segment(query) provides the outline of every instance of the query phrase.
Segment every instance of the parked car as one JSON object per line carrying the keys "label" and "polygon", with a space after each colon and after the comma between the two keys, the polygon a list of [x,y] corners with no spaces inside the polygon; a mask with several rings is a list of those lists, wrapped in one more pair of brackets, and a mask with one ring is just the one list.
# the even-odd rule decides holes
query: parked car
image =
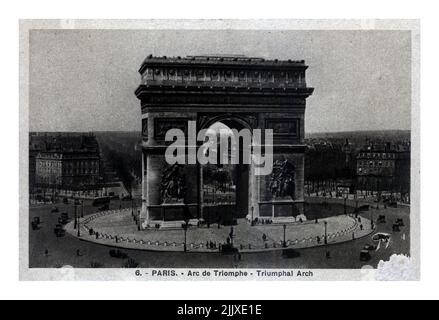
{"label": "parked car", "polygon": [[100,207],[99,208],[98,210],[100,211],[104,211],[109,210],[109,206],[110,205],[106,204]]}
{"label": "parked car", "polygon": [[55,213],[59,212],[59,210],[56,206],[51,209],[51,213]]}

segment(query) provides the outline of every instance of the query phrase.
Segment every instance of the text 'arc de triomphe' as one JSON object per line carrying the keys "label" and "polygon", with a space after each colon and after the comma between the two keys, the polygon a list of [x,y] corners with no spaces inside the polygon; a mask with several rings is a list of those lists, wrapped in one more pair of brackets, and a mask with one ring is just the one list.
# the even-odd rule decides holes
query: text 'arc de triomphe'
{"label": "text 'arc de triomphe'", "polygon": [[[283,61],[241,56],[214,56],[156,57],[149,55],[140,67],[141,83],[135,93],[141,103],[142,117],[142,204],[140,219],[142,228],[153,227],[180,226],[183,221],[199,222],[206,219],[203,201],[203,171],[199,163],[174,167],[165,162],[165,150],[169,142],[165,142],[166,131],[176,128],[188,133],[188,121],[196,121],[196,130],[209,128],[214,123],[221,122],[234,129],[273,129],[273,174],[262,176],[254,175],[253,170],[242,170],[241,186],[237,186],[236,205],[247,219],[269,219],[273,222],[294,221],[295,217],[303,213],[304,155],[304,120],[306,101],[314,89],[307,87],[305,79],[306,66],[304,61]],[[283,178],[292,190],[280,195],[273,184],[278,184]]]}

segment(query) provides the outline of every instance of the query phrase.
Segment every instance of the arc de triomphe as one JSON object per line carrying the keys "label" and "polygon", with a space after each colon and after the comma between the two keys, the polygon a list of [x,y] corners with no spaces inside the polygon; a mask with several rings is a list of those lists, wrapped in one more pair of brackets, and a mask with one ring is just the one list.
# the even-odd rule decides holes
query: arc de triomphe
{"label": "arc de triomphe", "polygon": [[[166,148],[165,135],[169,129],[177,128],[187,132],[189,120],[196,121],[197,130],[204,129],[217,122],[221,122],[234,129],[273,129],[274,172],[266,176],[256,176],[243,165],[236,188],[236,204],[240,215],[252,219],[269,219],[273,222],[290,221],[303,212],[304,154],[304,119],[306,100],[313,92],[313,88],[307,87],[305,79],[306,66],[304,61],[282,61],[240,56],[216,56],[156,57],[149,55],[140,66],[141,82],[135,93],[141,103],[142,119],[142,204],[140,219],[142,228],[151,227],[181,226],[184,220],[194,223],[206,218],[204,208],[202,167],[199,163],[180,166],[168,166],[164,156]],[[283,174],[289,175],[287,192],[279,195],[274,186]]]}

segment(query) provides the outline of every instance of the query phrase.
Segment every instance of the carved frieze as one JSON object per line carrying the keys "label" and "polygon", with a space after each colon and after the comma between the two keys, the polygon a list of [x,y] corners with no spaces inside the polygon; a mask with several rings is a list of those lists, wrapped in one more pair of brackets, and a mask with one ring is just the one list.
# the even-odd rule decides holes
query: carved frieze
{"label": "carved frieze", "polygon": [[306,86],[304,74],[304,71],[292,71],[288,70],[282,71],[268,71],[264,70],[258,71],[242,69],[217,69],[213,68],[193,69],[173,67],[161,67],[157,68],[147,68],[142,75],[142,82],[145,84],[170,80],[182,82],[200,81],[207,82],[235,82],[240,83],[244,82],[253,83],[273,83],[294,85],[299,87]]}
{"label": "carved frieze", "polygon": [[183,202],[186,195],[187,188],[186,187],[186,178],[183,165],[177,164],[172,165],[164,167],[162,174],[160,188],[160,194],[162,203],[178,203]]}
{"label": "carved frieze", "polygon": [[164,95],[150,94],[142,96],[142,102],[143,106],[166,105],[178,105],[182,104],[195,105],[237,105],[235,104],[244,105],[249,105],[253,106],[258,105],[272,105],[303,106],[305,105],[305,98],[295,98],[291,96],[284,96],[274,95],[270,96],[258,95],[247,95],[243,96],[237,95],[209,94],[187,94],[183,91],[178,93]]}
{"label": "carved frieze", "polygon": [[282,198],[291,197],[294,201],[295,177],[295,168],[293,164],[287,160],[277,160],[273,165],[273,171],[270,178],[269,189],[274,199],[278,198]]}
{"label": "carved frieze", "polygon": [[165,140],[166,133],[171,129],[179,129],[183,131],[185,135],[187,134],[187,130],[188,120],[190,119],[184,118],[155,118],[154,121],[154,137],[155,139],[160,141]]}
{"label": "carved frieze", "polygon": [[265,129],[273,129],[273,136],[293,138],[299,137],[300,133],[300,119],[296,118],[270,118],[265,120]]}

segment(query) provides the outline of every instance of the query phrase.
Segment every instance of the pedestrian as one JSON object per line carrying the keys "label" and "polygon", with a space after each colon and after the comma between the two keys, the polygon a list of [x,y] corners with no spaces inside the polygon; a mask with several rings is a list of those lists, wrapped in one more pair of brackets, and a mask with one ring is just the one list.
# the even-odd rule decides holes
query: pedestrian
{"label": "pedestrian", "polygon": [[360,225],[360,229],[362,232],[363,228],[363,225],[361,223]]}
{"label": "pedestrian", "polygon": [[81,256],[79,248],[78,250],[77,248],[76,253],[77,256]]}
{"label": "pedestrian", "polygon": [[263,242],[264,240],[264,243],[267,239],[267,237],[265,233],[262,235]]}
{"label": "pedestrian", "polygon": [[330,251],[326,251],[326,259],[330,259]]}
{"label": "pedestrian", "polygon": [[49,250],[46,248],[44,252],[44,255],[47,256],[49,255]]}

